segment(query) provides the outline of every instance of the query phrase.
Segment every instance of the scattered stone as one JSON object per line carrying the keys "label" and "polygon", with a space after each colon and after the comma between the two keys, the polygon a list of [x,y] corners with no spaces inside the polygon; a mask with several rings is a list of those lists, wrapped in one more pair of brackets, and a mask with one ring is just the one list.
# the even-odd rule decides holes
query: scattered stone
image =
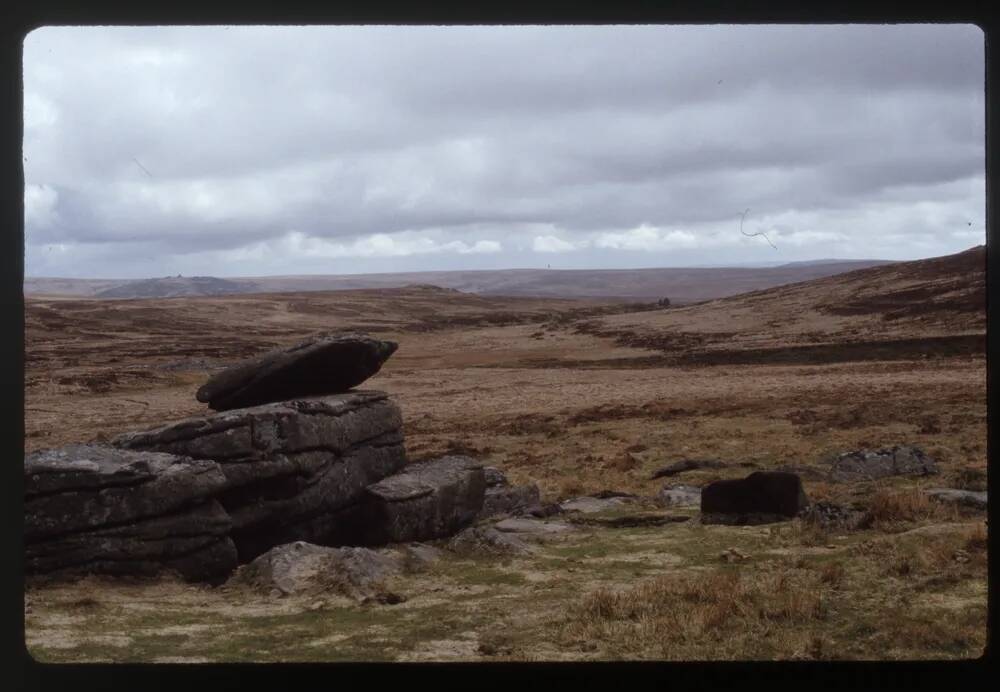
{"label": "scattered stone", "polygon": [[447,544],[449,550],[463,556],[472,555],[513,556],[526,555],[533,552],[533,548],[516,535],[499,531],[495,527],[487,526],[474,526],[465,529],[453,537]]}
{"label": "scattered stone", "polygon": [[726,562],[732,563],[735,562],[741,562],[747,560],[750,556],[747,554],[742,552],[735,548],[729,548],[720,554],[720,559]]}
{"label": "scattered stone", "polygon": [[278,546],[259,556],[248,564],[241,566],[229,581],[229,585],[241,585],[268,592],[275,590],[281,595],[302,595],[339,594],[360,602],[384,592],[384,579],[403,571],[403,563],[399,556],[387,551],[378,551],[357,547],[331,548],[298,541],[293,543]]}
{"label": "scattered stone", "polygon": [[928,496],[938,501],[951,504],[955,504],[980,510],[987,511],[987,491],[978,492],[974,491],[949,488],[933,488],[925,491]]}
{"label": "scattered stone", "polygon": [[570,522],[574,524],[596,526],[601,526],[609,528],[630,528],[652,526],[660,526],[688,521],[691,517],[680,515],[670,515],[654,512],[645,512],[635,514],[607,517],[570,517]]}
{"label": "scattered stone", "polygon": [[403,468],[405,459],[400,409],[382,392],[357,391],[320,398],[287,401],[188,419],[145,431],[128,433],[115,438],[112,443],[123,449],[160,451],[217,461],[226,482],[217,498],[233,518],[232,536],[242,562],[247,562],[275,546],[299,540],[328,545],[362,545],[363,507],[368,486]]}
{"label": "scattered stone", "polygon": [[404,571],[411,572],[417,572],[425,570],[432,564],[441,559],[443,553],[440,549],[433,546],[421,543],[411,543],[400,546],[395,546],[390,549],[393,550],[403,558]]}
{"label": "scattered stone", "polygon": [[375,593],[374,595],[366,597],[361,601],[362,605],[368,605],[374,603],[389,605],[393,605],[405,602],[408,599],[403,595],[391,591],[383,590]]}
{"label": "scattered stone", "polygon": [[365,545],[425,540],[449,536],[472,522],[481,511],[485,492],[485,480],[482,464],[468,457],[448,456],[434,460],[408,466],[401,472],[367,487]]}
{"label": "scattered stone", "polygon": [[917,447],[906,445],[900,445],[890,448],[885,448],[873,451],[869,450],[860,450],[842,454],[833,460],[829,475],[830,480],[837,482],[845,482],[869,480],[898,475],[923,475],[938,474],[937,462]]}
{"label": "scattered stone", "polygon": [[706,468],[713,469],[725,468],[726,464],[720,460],[716,459],[684,459],[661,468],[654,472],[650,478],[652,480],[662,477],[672,476],[687,471]]}
{"label": "scattered stone", "polygon": [[197,400],[218,411],[255,406],[271,402],[344,392],[360,384],[375,374],[398,347],[395,342],[378,340],[359,334],[326,335],[314,337],[288,348],[276,349],[219,372],[208,380],[196,393]]}
{"label": "scattered stone", "polygon": [[658,503],[664,506],[700,506],[702,490],[700,487],[685,485],[667,485],[662,488],[657,497]]}
{"label": "scattered stone", "polygon": [[494,528],[499,532],[516,534],[528,540],[544,540],[548,538],[553,538],[565,533],[577,530],[572,525],[560,522],[546,521],[524,517],[514,517],[505,519],[495,524]]}
{"label": "scattered stone", "polygon": [[589,497],[600,499],[618,498],[627,499],[636,499],[639,497],[635,494],[618,491],[608,490],[606,489],[590,495]]}
{"label": "scattered stone", "polygon": [[843,506],[827,501],[819,501],[810,505],[801,514],[803,521],[815,524],[824,529],[834,529],[855,530],[867,527],[870,523],[870,516],[866,511]]}
{"label": "scattered stone", "polygon": [[518,486],[499,486],[487,487],[484,494],[483,507],[478,517],[483,518],[504,514],[518,515],[527,513],[530,509],[538,507],[540,500],[540,492],[537,484]]}
{"label": "scattered stone", "polygon": [[62,577],[93,573],[149,577],[169,570],[187,579],[213,581],[225,578],[236,566],[236,550],[230,538],[231,520],[220,504],[211,497],[225,486],[225,477],[215,462],[161,453],[127,451],[98,445],[75,445],[30,454],[24,461],[25,515],[24,543],[25,573]]}
{"label": "scattered stone", "polygon": [[702,523],[712,523],[742,525],[750,525],[787,520],[797,515],[809,504],[798,475],[780,472],[754,472],[745,478],[719,481],[710,484],[703,489],[701,496]]}
{"label": "scattered stone", "polygon": [[602,499],[590,496],[585,496],[568,500],[559,504],[562,511],[569,512],[594,513],[620,506],[629,502],[631,498],[621,497],[610,497]]}
{"label": "scattered stone", "polygon": [[526,513],[532,517],[541,518],[545,518],[563,513],[563,510],[558,503],[550,503],[540,504],[528,509]]}

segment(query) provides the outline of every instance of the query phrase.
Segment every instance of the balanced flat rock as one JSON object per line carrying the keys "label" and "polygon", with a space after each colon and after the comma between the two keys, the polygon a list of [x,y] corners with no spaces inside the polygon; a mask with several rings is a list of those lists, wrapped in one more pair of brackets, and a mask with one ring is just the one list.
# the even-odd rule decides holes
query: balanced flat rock
{"label": "balanced flat rock", "polygon": [[367,543],[372,544],[427,540],[451,535],[472,522],[481,511],[485,492],[485,477],[482,464],[468,457],[447,456],[441,458],[404,467],[403,471],[368,487],[367,512]]}
{"label": "balanced flat rock", "polygon": [[211,377],[196,393],[197,400],[218,411],[254,406],[276,401],[344,392],[360,384],[377,373],[385,362],[399,347],[396,343],[351,333],[347,334],[317,336],[288,348],[276,349],[228,368]]}

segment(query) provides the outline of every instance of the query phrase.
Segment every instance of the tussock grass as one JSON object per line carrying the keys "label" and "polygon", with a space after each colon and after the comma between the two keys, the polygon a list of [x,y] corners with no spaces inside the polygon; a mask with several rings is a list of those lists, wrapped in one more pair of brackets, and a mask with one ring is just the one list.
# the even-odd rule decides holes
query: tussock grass
{"label": "tussock grass", "polygon": [[873,526],[877,530],[891,530],[897,527],[899,523],[929,521],[956,521],[961,517],[960,512],[953,506],[934,501],[918,488],[909,488],[900,490],[886,489],[878,489],[872,495],[868,510]]}
{"label": "tussock grass", "polygon": [[708,574],[677,573],[658,577],[623,591],[601,588],[584,597],[568,614],[561,633],[564,643],[583,648],[597,641],[610,655],[626,651],[629,655],[673,659],[705,659],[767,656],[795,651],[798,657],[808,657],[812,636],[808,626],[827,617],[822,585],[817,575],[784,572],[743,574],[735,571],[719,571]]}

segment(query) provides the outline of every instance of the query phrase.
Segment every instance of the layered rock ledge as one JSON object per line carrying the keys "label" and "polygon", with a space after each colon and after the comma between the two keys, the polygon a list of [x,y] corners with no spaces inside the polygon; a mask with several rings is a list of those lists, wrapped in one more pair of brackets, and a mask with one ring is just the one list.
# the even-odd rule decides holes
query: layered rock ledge
{"label": "layered rock ledge", "polygon": [[25,573],[60,575],[93,572],[115,574],[154,574],[165,569],[176,571],[187,579],[210,580],[222,578],[237,565],[237,552],[230,537],[231,519],[214,496],[224,488],[226,480],[218,463],[163,453],[122,450],[98,445],[75,445],[31,454],[24,461],[25,504]]}
{"label": "layered rock ledge", "polygon": [[232,518],[232,537],[243,563],[275,546],[296,541],[324,544],[353,544],[361,540],[357,511],[368,486],[400,470],[405,463],[401,412],[385,393],[373,391],[355,391],[323,397],[285,401],[197,417],[145,431],[123,434],[111,442],[122,449],[159,451],[217,462],[225,481],[217,499]]}

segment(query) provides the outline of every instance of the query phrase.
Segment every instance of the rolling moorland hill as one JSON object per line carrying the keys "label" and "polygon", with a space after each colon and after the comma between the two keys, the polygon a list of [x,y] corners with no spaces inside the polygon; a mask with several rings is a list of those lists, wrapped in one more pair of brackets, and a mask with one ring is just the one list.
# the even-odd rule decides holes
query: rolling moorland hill
{"label": "rolling moorland hill", "polygon": [[124,299],[129,298],[161,298],[185,296],[391,288],[430,284],[474,294],[566,298],[615,298],[629,300],[652,300],[668,296],[674,303],[688,303],[832,275],[863,267],[887,264],[881,260],[823,260],[768,267],[663,268],[607,270],[563,270],[529,269],[417,272],[349,275],[318,275],[223,278],[178,276],[136,280],[78,279],[27,277],[24,282],[25,295]]}

